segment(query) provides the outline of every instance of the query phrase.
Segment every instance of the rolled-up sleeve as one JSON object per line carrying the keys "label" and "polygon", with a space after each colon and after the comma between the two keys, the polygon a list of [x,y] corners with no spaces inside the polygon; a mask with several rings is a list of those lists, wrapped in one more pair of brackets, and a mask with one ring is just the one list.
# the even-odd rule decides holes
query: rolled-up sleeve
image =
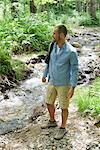
{"label": "rolled-up sleeve", "polygon": [[70,60],[70,83],[72,87],[76,87],[77,83],[78,75],[78,56],[76,51],[72,51],[71,53]]}
{"label": "rolled-up sleeve", "polygon": [[43,73],[43,77],[47,77],[49,69],[49,65],[47,63],[46,65]]}

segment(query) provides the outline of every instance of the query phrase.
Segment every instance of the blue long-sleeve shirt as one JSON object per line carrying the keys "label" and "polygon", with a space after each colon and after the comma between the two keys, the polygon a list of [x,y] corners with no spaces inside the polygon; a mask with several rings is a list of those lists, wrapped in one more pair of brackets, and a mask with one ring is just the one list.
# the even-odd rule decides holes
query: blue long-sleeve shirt
{"label": "blue long-sleeve shirt", "polygon": [[58,44],[54,43],[53,49],[51,53],[50,58],[49,65],[46,65],[43,75],[45,77],[47,77],[48,75],[49,81],[50,85],[51,84],[60,86],[69,85],[73,87],[75,87],[77,84],[78,68],[78,59],[76,50],[72,45],[67,42],[65,42],[63,46],[60,49],[58,53],[57,50],[57,45]]}

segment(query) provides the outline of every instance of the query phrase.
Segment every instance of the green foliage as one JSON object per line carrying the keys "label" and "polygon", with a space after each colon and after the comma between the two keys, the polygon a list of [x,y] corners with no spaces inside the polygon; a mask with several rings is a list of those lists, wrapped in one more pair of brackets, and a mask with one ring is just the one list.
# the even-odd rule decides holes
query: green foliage
{"label": "green foliage", "polygon": [[55,0],[37,0],[36,3],[38,5],[49,3],[57,3],[57,1]]}
{"label": "green foliage", "polygon": [[11,57],[9,53],[6,51],[4,50],[3,52],[0,48],[0,74],[7,74],[7,75],[11,72],[12,68],[10,61]]}
{"label": "green foliage", "polygon": [[84,87],[80,89],[81,88],[77,89],[76,88],[75,98],[74,96],[75,100],[75,101],[78,107],[78,111],[81,112],[85,113],[89,113],[93,115],[97,115],[100,114],[100,88],[99,84],[100,82],[100,78],[98,78],[94,81],[88,86],[84,88]]}
{"label": "green foliage", "polygon": [[39,50],[39,51],[47,49],[47,46],[50,41],[51,38],[50,33],[51,35],[49,28],[48,23],[43,23],[40,19],[39,21],[37,20],[38,18],[36,15],[34,18],[32,17],[29,18],[29,17],[19,19],[11,20],[6,22],[6,21],[1,22],[0,27],[0,37],[2,41],[1,40],[0,44],[4,50],[5,48],[10,49],[13,50],[11,51],[18,54],[19,53],[27,52],[30,51],[30,52],[35,50],[33,49]]}
{"label": "green foliage", "polygon": [[11,64],[13,69],[15,73],[15,79],[17,80],[21,80],[23,77],[25,69],[25,64],[22,62],[18,60],[11,60]]}
{"label": "green foliage", "polygon": [[87,13],[83,13],[79,19],[80,20],[79,23],[80,27],[82,25],[90,26],[92,23],[92,21],[90,15]]}
{"label": "green foliage", "polygon": [[51,38],[50,34],[51,34],[48,27],[48,23],[36,22],[37,23],[32,23],[31,26],[30,25],[27,31],[30,36],[29,35],[29,40],[32,44],[32,47],[39,50],[39,51],[47,49],[48,45],[48,43],[49,43]]}
{"label": "green foliage", "polygon": [[7,78],[13,79],[13,78],[17,80],[21,80],[23,77],[23,73],[25,69],[25,64],[18,60],[13,60],[11,57],[10,53],[6,50],[1,50],[0,48],[0,75],[5,75],[9,77]]}
{"label": "green foliage", "polygon": [[99,15],[98,18],[95,20],[93,20],[89,14],[90,13],[85,12],[87,13],[84,12],[84,14],[83,12],[79,18],[79,25],[82,26],[80,25],[88,26],[99,25],[100,24],[99,19]]}

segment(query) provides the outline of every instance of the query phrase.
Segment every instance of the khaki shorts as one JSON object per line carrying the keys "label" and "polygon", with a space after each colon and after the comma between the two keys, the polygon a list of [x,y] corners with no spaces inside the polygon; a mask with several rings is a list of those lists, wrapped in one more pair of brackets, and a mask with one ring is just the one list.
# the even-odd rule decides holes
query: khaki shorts
{"label": "khaki shorts", "polygon": [[57,97],[59,101],[59,104],[60,108],[64,109],[68,108],[69,104],[69,100],[67,98],[67,94],[70,87],[68,86],[62,86],[48,85],[46,96],[45,101],[47,104],[54,104]]}

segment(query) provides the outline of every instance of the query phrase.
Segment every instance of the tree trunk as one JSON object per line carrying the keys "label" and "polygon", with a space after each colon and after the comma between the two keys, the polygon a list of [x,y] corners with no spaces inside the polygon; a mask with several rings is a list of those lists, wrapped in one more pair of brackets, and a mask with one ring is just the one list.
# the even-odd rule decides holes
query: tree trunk
{"label": "tree trunk", "polygon": [[96,0],[96,7],[98,11],[100,8],[100,0]]}
{"label": "tree trunk", "polygon": [[34,5],[34,0],[30,0],[30,13],[36,13],[36,9],[37,11],[35,4]]}
{"label": "tree trunk", "polygon": [[82,12],[82,2],[80,0],[76,0],[76,9],[78,12]]}
{"label": "tree trunk", "polygon": [[6,6],[6,2],[4,0],[4,5],[3,14],[4,18],[6,15],[6,8],[7,10]]}
{"label": "tree trunk", "polygon": [[89,13],[91,17],[93,20],[97,20],[96,13],[96,1],[94,0],[90,0],[89,3]]}

